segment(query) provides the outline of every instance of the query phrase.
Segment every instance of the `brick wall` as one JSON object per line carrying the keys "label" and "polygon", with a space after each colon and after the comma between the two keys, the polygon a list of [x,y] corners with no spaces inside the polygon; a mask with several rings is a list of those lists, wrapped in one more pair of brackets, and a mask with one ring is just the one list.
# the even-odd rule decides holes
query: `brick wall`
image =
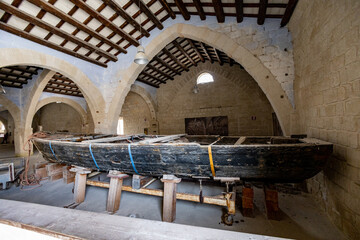
{"label": "brick wall", "polygon": [[304,0],[299,2],[291,19],[289,27],[293,37],[295,72],[295,78],[294,87],[298,118],[298,124],[301,132],[306,132],[309,136],[318,138],[334,143],[334,154],[323,173],[319,174],[308,182],[309,189],[321,203],[335,224],[351,238],[360,239],[360,149],[359,145],[360,137],[359,131],[360,125],[360,35],[359,31],[360,19],[360,1],[354,0],[337,1],[333,0],[322,0],[316,1]]}
{"label": "brick wall", "polygon": [[124,118],[124,134],[135,134],[144,133],[144,128],[150,128],[150,123],[152,120],[151,114],[148,106],[144,99],[139,95],[130,91],[125,100],[124,104],[122,107],[122,111],[120,116]]}
{"label": "brick wall", "polygon": [[[169,81],[158,89],[157,95],[158,107],[158,118],[160,134],[172,134],[185,132],[185,118],[220,116],[228,116],[229,131],[229,135],[272,135],[272,108],[266,97],[261,90],[253,78],[244,70],[237,65],[232,67],[226,64],[223,67],[216,63],[212,64],[208,63],[201,63],[195,68],[191,68],[189,72],[185,72],[180,76],[175,77],[174,81]],[[214,77],[214,83],[202,84],[198,85],[200,93],[194,94],[193,89],[196,84],[197,76],[204,71],[209,71]],[[251,120],[251,116],[256,116],[256,120]]]}

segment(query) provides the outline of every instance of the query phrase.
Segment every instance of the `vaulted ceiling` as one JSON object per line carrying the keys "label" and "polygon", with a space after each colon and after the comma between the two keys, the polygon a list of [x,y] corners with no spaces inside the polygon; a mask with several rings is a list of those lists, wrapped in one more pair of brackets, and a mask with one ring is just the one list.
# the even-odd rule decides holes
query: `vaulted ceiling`
{"label": "vaulted ceiling", "polygon": [[225,17],[235,17],[237,22],[242,22],[244,17],[257,18],[258,24],[262,25],[266,18],[282,18],[281,26],[286,25],[289,20],[298,0],[102,0],[5,0],[1,0],[0,5],[0,29],[4,30],[35,42],[89,62],[105,67],[109,61],[117,62],[117,56],[121,53],[126,54],[129,46],[139,46],[139,39],[150,36],[150,32],[155,28],[162,30],[164,28],[162,23],[169,18],[176,18],[181,16],[188,21],[193,15],[199,15],[201,20],[206,20],[207,16],[216,16],[218,22],[224,22]]}

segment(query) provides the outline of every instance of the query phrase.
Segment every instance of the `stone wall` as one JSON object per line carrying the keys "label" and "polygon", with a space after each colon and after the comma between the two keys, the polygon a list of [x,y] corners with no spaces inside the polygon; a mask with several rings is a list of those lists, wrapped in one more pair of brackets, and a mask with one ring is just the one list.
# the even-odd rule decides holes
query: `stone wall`
{"label": "stone wall", "polygon": [[[158,102],[158,114],[159,130],[160,134],[172,134],[185,132],[185,118],[221,116],[228,116],[229,131],[229,135],[272,135],[272,107],[259,87],[252,77],[244,70],[237,65],[231,67],[226,64],[223,67],[216,63],[212,64],[208,63],[202,63],[195,67],[191,68],[189,72],[185,72],[180,76],[175,77],[174,81],[169,81],[161,86],[158,90],[157,98]],[[214,83],[198,84],[199,93],[193,93],[193,89],[196,84],[197,76],[204,71],[209,71],[214,77]],[[251,116],[256,116],[256,120],[251,120]]]}
{"label": "stone wall", "polygon": [[289,27],[292,33],[294,49],[295,77],[294,86],[299,128],[300,132],[306,133],[311,137],[319,138],[334,143],[334,154],[323,173],[319,174],[308,182],[309,189],[316,197],[320,201],[334,223],[346,233],[352,239],[360,239],[360,110],[360,38],[359,34],[360,18],[360,1],[354,0],[335,1],[337,0],[319,1],[304,0],[299,2],[291,19]]}
{"label": "stone wall", "polygon": [[[36,115],[39,115],[34,117],[34,121],[38,121],[38,124],[42,126],[44,131],[66,131],[74,133],[81,133],[83,128],[82,127],[83,123],[81,117],[79,113],[67,104],[59,103],[51,103],[46,105],[40,109]],[[35,124],[33,124],[34,131],[38,131],[38,126]]]}
{"label": "stone wall", "polygon": [[144,99],[139,95],[130,91],[125,100],[120,117],[123,117],[124,123],[124,134],[135,134],[144,133],[144,128],[150,129],[152,119],[150,111],[148,106]]}

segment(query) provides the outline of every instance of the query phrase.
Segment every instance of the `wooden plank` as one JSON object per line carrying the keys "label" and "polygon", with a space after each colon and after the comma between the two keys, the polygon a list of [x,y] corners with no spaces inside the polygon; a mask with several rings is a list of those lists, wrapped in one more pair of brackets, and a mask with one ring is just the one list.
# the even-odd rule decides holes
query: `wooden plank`
{"label": "wooden plank", "polygon": [[197,10],[201,20],[205,20],[206,18],[206,16],[203,9],[202,4],[200,1],[201,0],[193,0],[195,6]]}
{"label": "wooden plank", "polygon": [[265,20],[266,14],[266,12],[268,0],[260,0],[260,2],[258,14],[257,22],[259,25],[263,25]]}
{"label": "wooden plank", "polygon": [[243,0],[237,0],[235,1],[236,9],[236,14],[237,22],[240,23],[243,21]]}
{"label": "wooden plank", "polygon": [[204,43],[200,42],[200,46],[201,46],[205,54],[211,63],[213,63],[213,60],[210,56],[208,52]]}
{"label": "wooden plank", "polygon": [[135,189],[139,189],[141,188],[148,183],[154,179],[153,177],[146,176],[142,176],[135,174],[132,177],[132,188]]}
{"label": "wooden plank", "polygon": [[271,220],[280,220],[280,210],[278,204],[278,193],[274,185],[265,185],[264,188],[265,199],[265,203],[267,218]]}
{"label": "wooden plank", "polygon": [[148,64],[147,67],[154,71],[155,71],[160,74],[167,78],[167,79],[174,80],[174,78],[168,74],[164,72],[150,64]]}
{"label": "wooden plank", "polygon": [[46,168],[44,167],[40,168],[35,169],[35,175],[41,178],[41,179],[46,178],[48,177]]}
{"label": "wooden plank", "polygon": [[223,61],[222,61],[220,56],[219,53],[218,53],[216,48],[213,48],[214,50],[215,55],[217,59],[221,66],[223,65]]}
{"label": "wooden plank", "polygon": [[216,16],[219,23],[223,23],[225,21],[225,17],[223,8],[221,0],[214,0],[212,1]]}
{"label": "wooden plank", "polygon": [[45,46],[56,50],[70,55],[81,59],[103,67],[107,67],[107,65],[101,62],[97,61],[96,60],[77,53],[53,43],[45,40],[36,36],[30,34],[16,28],[9,25],[3,24],[5,23],[0,22],[0,29],[11,33],[27,39]]}
{"label": "wooden plank", "polygon": [[178,59],[168,50],[165,47],[162,51],[168,56],[175,62],[180,66],[186,71],[189,71],[189,69]]}
{"label": "wooden plank", "polygon": [[245,142],[246,138],[247,137],[241,137],[233,144],[236,145],[240,145]]}
{"label": "wooden plank", "polygon": [[170,7],[169,6],[166,0],[159,0],[160,3],[163,7],[168,13],[172,19],[175,19],[176,18],[174,13]]}
{"label": "wooden plank", "polygon": [[117,141],[126,140],[134,138],[144,137],[146,135],[144,134],[137,134],[139,135],[125,136],[110,137],[102,138],[92,139],[90,140],[82,141],[82,143],[107,143]]}
{"label": "wooden plank", "polygon": [[149,144],[161,142],[166,142],[181,138],[182,137],[186,135],[184,134],[179,134],[177,135],[173,135],[162,137],[155,138],[143,140],[136,143],[137,144]]}
{"label": "wooden plank", "polygon": [[[4,23],[7,23],[11,16],[11,14],[6,12],[5,12],[1,18],[0,21]],[[22,2],[24,0],[14,0],[11,5],[15,7],[19,7],[19,6]]]}
{"label": "wooden plank", "polygon": [[75,178],[74,195],[74,199],[76,203],[81,203],[84,201],[85,197],[86,187],[87,173],[76,172]]}
{"label": "wooden plank", "polygon": [[187,40],[191,46],[192,48],[197,54],[201,61],[201,62],[205,62],[205,59],[204,58],[193,42],[191,39],[187,39]]}
{"label": "wooden plank", "polygon": [[176,70],[176,69],[172,67],[162,59],[159,57],[155,56],[153,59],[155,60],[166,67],[167,68],[171,70],[173,72],[178,75],[181,75],[181,73]]}
{"label": "wooden plank", "polygon": [[138,6],[141,12],[144,12],[151,21],[161,30],[164,28],[162,24],[156,17],[153,13],[142,0],[130,0],[130,1]]}
{"label": "wooden plank", "polygon": [[114,23],[110,21],[101,14],[87,4],[82,0],[69,0],[73,3],[80,8],[86,12],[91,16],[100,22],[105,26],[113,31],[125,39],[130,43],[137,47],[138,45],[139,47],[139,43],[138,41],[123,30],[115,25]]}
{"label": "wooden plank", "polygon": [[28,0],[28,1],[41,8],[61,19],[66,22],[74,26],[92,36],[107,44],[116,49],[124,53],[127,53],[127,51],[113,42],[98,33],[89,27],[79,21],[68,15],[68,14],[57,9],[55,7],[43,0]]}
{"label": "wooden plank", "polygon": [[133,26],[134,26],[134,28],[141,32],[144,36],[149,37],[150,35],[148,31],[140,26],[140,24],[133,19],[125,10],[113,0],[103,0],[106,4],[112,8],[116,13]]}
{"label": "wooden plank", "polygon": [[164,184],[164,188],[163,209],[163,221],[168,222],[172,222],[175,220],[176,216],[176,185],[182,180],[179,178],[177,178],[173,175],[164,175],[162,179],[161,180]]}
{"label": "wooden plank", "polygon": [[112,178],[110,179],[110,183],[107,201],[107,206],[106,208],[108,212],[113,213],[114,213],[119,209],[121,197],[121,193],[123,181],[123,179],[116,178]]}
{"label": "wooden plank", "polygon": [[289,0],[288,4],[287,5],[286,9],[281,21],[281,27],[284,27],[289,21],[292,15],[297,4],[298,0]]}
{"label": "wooden plank", "polygon": [[57,173],[50,176],[48,177],[50,177],[50,181],[54,181],[60,179],[64,178],[63,177],[63,172],[61,171],[59,172],[57,172]]}
{"label": "wooden plank", "polygon": [[254,192],[253,188],[249,185],[247,185],[242,188],[242,215],[245,217],[254,217]]}
{"label": "wooden plank", "polygon": [[175,40],[174,39],[173,43],[182,53],[194,66],[197,66],[197,64],[188,54],[179,43]]}
{"label": "wooden plank", "polygon": [[187,9],[182,0],[175,0],[175,3],[183,17],[184,17],[185,20],[189,20],[190,19],[190,15]]}

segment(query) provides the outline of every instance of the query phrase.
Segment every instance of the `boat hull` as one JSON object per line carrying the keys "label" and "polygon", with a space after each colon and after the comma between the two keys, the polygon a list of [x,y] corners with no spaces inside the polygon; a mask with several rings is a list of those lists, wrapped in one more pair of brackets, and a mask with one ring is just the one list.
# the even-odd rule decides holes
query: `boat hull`
{"label": "boat hull", "polygon": [[[173,174],[179,177],[212,177],[209,157],[208,146],[204,146],[194,143],[175,143],[139,145],[132,144],[130,148],[133,164],[130,157],[128,144],[108,143],[102,143],[92,144],[90,149],[89,144],[73,142],[67,142],[48,139],[36,138],[32,141],[45,159],[50,161],[89,168],[102,171],[117,170],[131,174],[137,173],[146,176],[161,176],[165,174]],[[212,145],[211,150],[216,177],[239,177],[243,180],[248,181],[283,182],[298,182],[312,177],[322,170],[328,158],[332,152],[332,144],[321,141],[314,143],[314,139],[307,143],[305,138],[301,144],[276,144],[268,145],[264,144],[248,145]]]}

